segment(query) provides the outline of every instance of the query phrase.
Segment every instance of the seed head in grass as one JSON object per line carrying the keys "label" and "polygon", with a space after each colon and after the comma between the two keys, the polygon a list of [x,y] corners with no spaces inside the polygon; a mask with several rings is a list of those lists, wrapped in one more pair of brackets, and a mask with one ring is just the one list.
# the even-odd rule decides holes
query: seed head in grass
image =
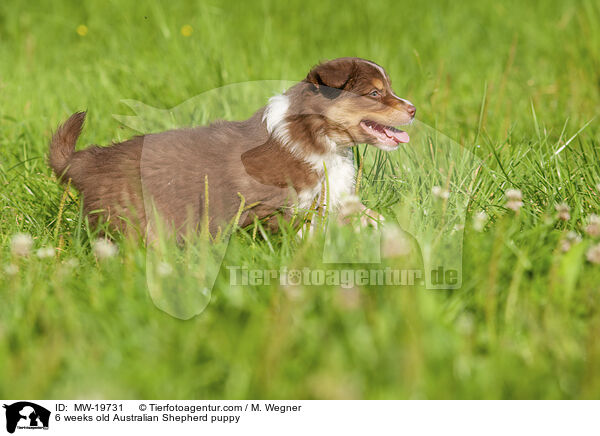
{"label": "seed head in grass", "polygon": [[585,233],[590,236],[595,238],[596,237],[600,236],[600,216],[599,216],[595,214],[591,214],[588,219],[588,223],[585,229]]}
{"label": "seed head in grass", "polygon": [[488,220],[488,217],[486,213],[482,211],[478,211],[473,217],[473,228],[478,232],[484,231],[483,230]]}
{"label": "seed head in grass", "polygon": [[515,212],[519,212],[523,205],[522,198],[522,191],[515,189],[510,189],[505,192],[505,196],[507,200],[506,207],[514,211]]}
{"label": "seed head in grass", "polygon": [[117,254],[118,250],[115,244],[108,240],[104,239],[100,239],[95,241],[94,241],[92,245],[93,251],[96,257],[101,260],[106,259],[113,257]]}
{"label": "seed head in grass", "polygon": [[570,207],[565,203],[555,204],[555,208],[557,212],[557,218],[560,220],[564,221],[568,221],[570,218]]}
{"label": "seed head in grass", "polygon": [[598,243],[590,248],[587,252],[586,256],[588,261],[595,264],[600,264],[600,243]]}
{"label": "seed head in grass", "polygon": [[436,197],[440,198],[441,199],[448,199],[450,195],[449,191],[444,189],[439,186],[434,186],[432,189],[432,194]]}
{"label": "seed head in grass", "polygon": [[30,254],[33,244],[33,239],[29,234],[19,233],[13,236],[11,242],[11,250],[12,254],[18,256],[22,257],[26,257]]}
{"label": "seed head in grass", "polygon": [[54,257],[55,253],[55,249],[52,245],[48,245],[50,246],[39,248],[36,252],[36,254],[38,258],[42,259]]}

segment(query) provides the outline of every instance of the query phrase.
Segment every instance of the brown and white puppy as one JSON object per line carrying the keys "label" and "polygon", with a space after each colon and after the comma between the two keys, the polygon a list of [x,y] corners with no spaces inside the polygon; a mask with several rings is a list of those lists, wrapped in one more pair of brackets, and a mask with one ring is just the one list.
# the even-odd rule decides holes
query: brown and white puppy
{"label": "brown and white puppy", "polygon": [[327,187],[328,208],[337,209],[344,196],[354,193],[355,171],[350,147],[366,142],[387,152],[410,140],[406,133],[393,127],[411,122],[416,112],[414,105],[394,94],[388,75],[378,64],[359,58],[342,58],[319,64],[313,68],[304,80],[282,94],[273,97],[249,119],[244,121],[220,121],[207,126],[180,129],[141,136],[107,147],[94,146],[78,152],[73,151],[85,119],[85,113],[74,113],[55,133],[50,144],[49,164],[63,183],[70,180],[83,196],[84,210],[93,225],[101,218],[122,229],[133,225],[151,233],[155,215],[180,236],[189,231],[197,231],[208,216],[210,232],[214,232],[234,217],[239,210],[241,195],[251,208],[244,211],[239,222],[244,227],[257,217],[276,227],[276,213],[290,214],[295,208],[308,209]]}

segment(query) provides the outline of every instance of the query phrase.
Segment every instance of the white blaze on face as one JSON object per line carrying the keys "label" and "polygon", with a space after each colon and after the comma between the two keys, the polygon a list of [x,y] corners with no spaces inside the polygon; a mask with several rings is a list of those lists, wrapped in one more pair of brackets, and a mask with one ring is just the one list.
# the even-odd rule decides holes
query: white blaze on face
{"label": "white blaze on face", "polygon": [[370,61],[366,61],[368,64],[376,68],[380,73],[385,84],[386,83],[388,82],[387,76],[383,68],[380,66]]}
{"label": "white blaze on face", "polygon": [[402,98],[399,97],[394,94],[394,96],[395,96],[400,100],[404,102],[404,103],[408,105],[413,106],[412,102],[409,101],[409,100]]}
{"label": "white blaze on face", "polygon": [[[385,84],[388,82],[388,79],[384,69],[380,66],[370,61],[366,61],[368,64],[376,68],[382,76]],[[394,93],[392,95],[402,101],[408,105],[413,105],[409,100],[399,97]]]}

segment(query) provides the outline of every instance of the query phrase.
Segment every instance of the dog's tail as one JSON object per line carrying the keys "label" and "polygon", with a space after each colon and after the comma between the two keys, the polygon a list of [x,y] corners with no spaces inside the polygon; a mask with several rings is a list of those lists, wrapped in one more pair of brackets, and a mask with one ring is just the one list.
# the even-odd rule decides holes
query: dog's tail
{"label": "dog's tail", "polygon": [[87,112],[77,112],[70,116],[68,120],[59,127],[53,136],[49,146],[49,157],[48,161],[51,168],[59,179],[62,179],[68,169],[69,163],[74,152],[77,140],[81,133]]}

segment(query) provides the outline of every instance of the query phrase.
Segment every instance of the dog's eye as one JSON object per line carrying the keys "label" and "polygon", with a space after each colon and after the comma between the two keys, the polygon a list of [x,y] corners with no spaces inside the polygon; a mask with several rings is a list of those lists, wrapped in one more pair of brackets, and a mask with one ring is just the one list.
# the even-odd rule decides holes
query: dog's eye
{"label": "dog's eye", "polygon": [[381,95],[379,91],[378,90],[375,90],[371,91],[368,95],[372,97],[379,97]]}

